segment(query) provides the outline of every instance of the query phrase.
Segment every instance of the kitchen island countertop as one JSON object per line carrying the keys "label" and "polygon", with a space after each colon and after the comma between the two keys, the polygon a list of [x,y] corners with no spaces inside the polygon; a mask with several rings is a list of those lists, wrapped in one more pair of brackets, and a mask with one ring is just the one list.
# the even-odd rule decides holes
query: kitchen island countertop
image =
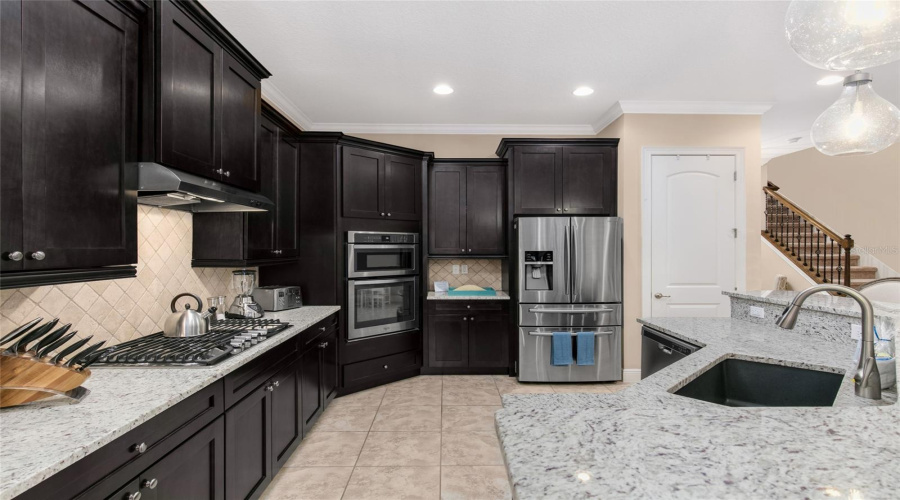
{"label": "kitchen island countertop", "polygon": [[[801,334],[729,318],[644,318],[639,322],[701,346],[700,350],[616,394],[504,394],[504,409],[496,413],[496,423],[515,498],[893,498],[900,480],[900,437],[900,405],[896,405],[897,390],[888,391],[881,402],[855,397],[851,381],[853,344],[814,340]],[[804,408],[730,408],[672,394],[711,366],[729,357],[842,373],[846,373],[834,407]]]}
{"label": "kitchen island countertop", "polygon": [[226,375],[295,336],[304,330],[339,310],[339,306],[308,306],[297,309],[267,314],[267,318],[278,319],[291,324],[290,328],[248,350],[210,367],[92,367],[92,376],[83,384],[92,392],[79,404],[41,403],[0,410],[0,499],[8,499],[20,494]]}

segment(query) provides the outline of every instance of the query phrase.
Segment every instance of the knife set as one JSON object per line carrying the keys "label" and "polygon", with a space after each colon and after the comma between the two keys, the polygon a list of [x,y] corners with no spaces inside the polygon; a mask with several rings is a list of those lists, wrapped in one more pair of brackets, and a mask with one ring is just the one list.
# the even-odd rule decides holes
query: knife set
{"label": "knife set", "polygon": [[90,391],[80,386],[92,373],[86,368],[99,357],[98,349],[106,342],[99,342],[82,349],[90,341],[88,337],[66,345],[76,335],[76,331],[68,332],[72,324],[66,324],[56,329],[59,320],[55,319],[39,326],[44,318],[37,318],[15,329],[0,340],[0,396],[0,408],[26,404],[53,396],[63,396],[73,402],[80,402]]}

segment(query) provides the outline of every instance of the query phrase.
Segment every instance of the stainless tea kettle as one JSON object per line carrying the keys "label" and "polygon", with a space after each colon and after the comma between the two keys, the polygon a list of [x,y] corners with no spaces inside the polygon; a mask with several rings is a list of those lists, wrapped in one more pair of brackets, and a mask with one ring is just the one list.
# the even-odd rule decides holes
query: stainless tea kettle
{"label": "stainless tea kettle", "polygon": [[[167,337],[193,337],[203,335],[207,333],[209,328],[209,313],[201,313],[203,305],[202,300],[196,295],[189,293],[182,293],[175,296],[171,303],[171,308],[172,312],[166,320],[163,333]],[[185,310],[179,312],[176,308],[176,303],[178,299],[184,297],[193,297],[197,302],[198,306],[198,310],[192,310],[188,304],[185,305]]]}

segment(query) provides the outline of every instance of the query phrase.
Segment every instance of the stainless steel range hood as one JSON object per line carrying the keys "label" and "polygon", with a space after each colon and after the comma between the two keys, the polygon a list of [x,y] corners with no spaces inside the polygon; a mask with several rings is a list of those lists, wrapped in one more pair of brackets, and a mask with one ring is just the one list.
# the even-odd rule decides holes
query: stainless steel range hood
{"label": "stainless steel range hood", "polygon": [[208,212],[253,212],[274,210],[274,203],[266,197],[212,180],[154,163],[138,163],[138,203],[148,205],[197,213]]}

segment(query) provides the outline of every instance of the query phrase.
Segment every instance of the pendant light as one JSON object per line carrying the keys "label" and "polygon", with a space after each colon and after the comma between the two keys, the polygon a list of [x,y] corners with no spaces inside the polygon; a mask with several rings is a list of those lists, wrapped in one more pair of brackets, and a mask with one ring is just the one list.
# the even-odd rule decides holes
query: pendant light
{"label": "pendant light", "polygon": [[823,112],[814,122],[811,133],[812,142],[820,152],[830,156],[872,154],[887,148],[900,138],[900,110],[892,104],[876,94],[872,87],[870,74],[858,72],[845,78],[841,95],[838,100]]}
{"label": "pendant light", "polygon": [[785,20],[786,35],[794,51],[806,62],[818,68],[835,71],[857,70],[883,65],[900,59],[900,2],[893,0],[861,0],[821,1],[793,0],[788,8]]}

